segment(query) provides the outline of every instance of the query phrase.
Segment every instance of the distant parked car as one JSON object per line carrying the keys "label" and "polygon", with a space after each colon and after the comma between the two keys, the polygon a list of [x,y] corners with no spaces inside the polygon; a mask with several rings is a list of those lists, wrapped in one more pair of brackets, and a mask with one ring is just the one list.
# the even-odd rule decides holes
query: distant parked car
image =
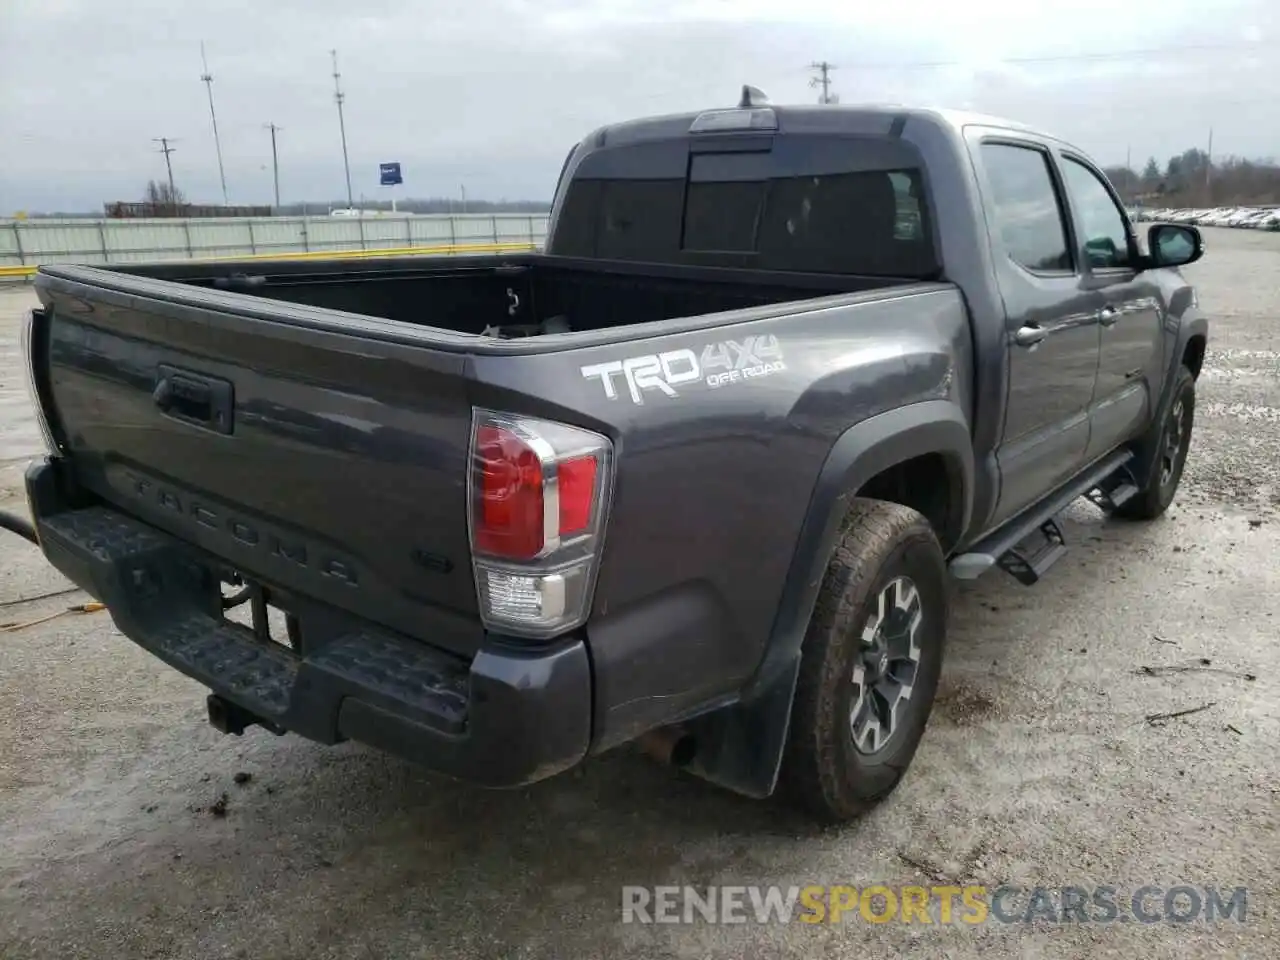
{"label": "distant parked car", "polygon": [[1220,207],[1212,208],[1137,208],[1131,212],[1131,219],[1135,222],[1149,221],[1178,223],[1217,227],[1228,227],[1240,229],[1261,229],[1275,231],[1280,230],[1280,207]]}

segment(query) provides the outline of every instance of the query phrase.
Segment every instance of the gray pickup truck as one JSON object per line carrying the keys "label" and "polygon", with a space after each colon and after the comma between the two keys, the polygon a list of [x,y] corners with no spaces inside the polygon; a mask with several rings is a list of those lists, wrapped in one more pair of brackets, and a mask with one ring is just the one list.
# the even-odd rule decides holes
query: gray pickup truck
{"label": "gray pickup truck", "polygon": [[34,524],[48,560],[105,603],[123,634],[208,688],[210,721],[233,734],[253,724],[327,743],[358,740],[487,787],[538,781],[628,742],[746,796],[789,795],[823,821],[848,819],[882,799],[900,782],[926,727],[942,665],[950,583],[999,568],[1032,585],[1066,549],[1056,516],[1082,495],[1123,519],[1154,519],[1171,503],[1187,456],[1208,324],[1178,267],[1202,256],[1201,236],[1191,226],[1156,224],[1141,245],[1113,188],[1086,155],[1057,139],[1002,120],[921,109],[770,106],[747,88],[738,107],[605,126],[574,147],[560,175],[544,252],[525,255],[42,267],[26,347],[50,453],[26,475]]}

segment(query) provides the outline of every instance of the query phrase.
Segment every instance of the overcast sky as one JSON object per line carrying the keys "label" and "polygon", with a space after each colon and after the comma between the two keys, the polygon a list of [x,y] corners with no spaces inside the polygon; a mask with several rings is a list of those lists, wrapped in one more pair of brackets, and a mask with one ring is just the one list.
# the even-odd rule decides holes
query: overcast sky
{"label": "overcast sky", "polygon": [[270,120],[278,125],[282,201],[326,200],[346,193],[329,50],[338,49],[355,196],[389,197],[377,184],[378,161],[401,160],[406,181],[400,196],[456,195],[464,183],[469,197],[547,199],[568,147],[597,125],[634,116],[731,104],[744,81],[763,88],[775,102],[814,102],[807,64],[821,58],[836,64],[834,86],[844,102],[871,100],[978,109],[1042,126],[1082,146],[1104,164],[1120,163],[1131,148],[1134,165],[1205,143],[1212,125],[1214,155],[1280,156],[1280,5],[1274,0],[967,0],[893,0],[882,5],[848,0],[114,0],[0,0],[0,217],[18,210],[95,209],[108,199],[140,199],[146,181],[166,174],[152,137],[175,137],[174,174],[179,188],[196,201],[221,201],[205,86],[201,82],[200,41],[206,42],[231,202],[271,202]]}

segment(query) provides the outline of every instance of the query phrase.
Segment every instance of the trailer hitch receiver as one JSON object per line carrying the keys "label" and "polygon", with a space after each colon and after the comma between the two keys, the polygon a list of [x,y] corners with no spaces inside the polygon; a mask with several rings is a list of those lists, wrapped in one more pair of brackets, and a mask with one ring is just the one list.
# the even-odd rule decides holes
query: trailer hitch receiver
{"label": "trailer hitch receiver", "polygon": [[282,727],[243,708],[216,694],[211,694],[206,698],[209,722],[216,729],[225,734],[242,735],[249,726],[258,725],[277,735],[286,733]]}

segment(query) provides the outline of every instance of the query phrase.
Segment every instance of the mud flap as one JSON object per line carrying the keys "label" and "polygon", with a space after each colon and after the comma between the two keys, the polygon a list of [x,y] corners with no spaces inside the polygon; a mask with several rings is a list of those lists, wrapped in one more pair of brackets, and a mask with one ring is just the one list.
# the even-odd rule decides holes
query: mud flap
{"label": "mud flap", "polygon": [[695,741],[695,752],[692,760],[684,769],[699,777],[724,788],[749,797],[760,799],[770,796],[775,790],[788,736],[791,707],[797,680],[800,660],[797,655],[787,668],[779,671],[772,681],[749,700],[737,702],[688,721],[685,726]]}

